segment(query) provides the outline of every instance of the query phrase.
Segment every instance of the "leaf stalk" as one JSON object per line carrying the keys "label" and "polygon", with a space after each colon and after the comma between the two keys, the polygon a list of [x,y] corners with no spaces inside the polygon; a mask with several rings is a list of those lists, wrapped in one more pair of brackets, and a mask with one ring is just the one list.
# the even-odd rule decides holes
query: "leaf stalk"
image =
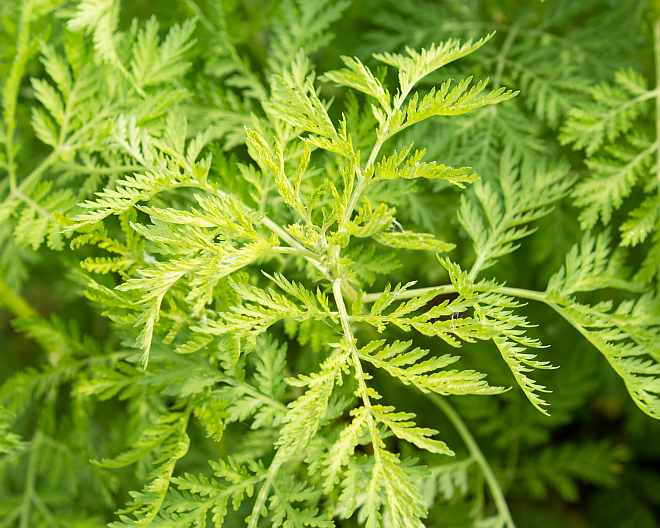
{"label": "leaf stalk", "polygon": [[471,455],[479,466],[491,492],[494,501],[496,505],[499,516],[503,518],[506,525],[510,528],[517,528],[512,518],[502,489],[492,469],[488,463],[480,448],[464,422],[446,399],[435,394],[430,393],[426,396],[445,414],[459,434],[470,452]]}

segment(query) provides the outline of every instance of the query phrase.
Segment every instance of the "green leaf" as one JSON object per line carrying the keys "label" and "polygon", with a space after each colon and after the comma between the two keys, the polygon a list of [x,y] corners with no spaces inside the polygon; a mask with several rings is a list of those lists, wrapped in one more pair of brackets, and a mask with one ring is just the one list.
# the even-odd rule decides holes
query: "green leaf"
{"label": "green leaf", "polygon": [[306,138],[309,143],[318,147],[349,157],[353,157],[353,148],[351,140],[346,131],[344,121],[338,133],[328,114],[325,106],[319,98],[312,84],[313,77],[305,78],[307,67],[306,57],[299,53],[292,64],[292,71],[284,71],[282,75],[274,75],[272,83],[272,93],[270,102],[263,105],[271,117],[285,122],[301,130],[315,134]]}
{"label": "green leaf", "polygon": [[0,453],[6,455],[11,455],[20,451],[25,447],[25,443],[21,439],[19,435],[9,431],[15,416],[0,405]]}
{"label": "green leaf", "polygon": [[424,233],[416,233],[409,231],[403,231],[401,232],[382,232],[373,237],[381,244],[391,247],[418,250],[425,250],[439,252],[445,252],[453,250],[456,245],[438,240],[432,234]]}
{"label": "green leaf", "polygon": [[[468,90],[472,77],[461,80],[450,92],[451,81],[447,81],[441,85],[440,89],[436,92],[435,88],[431,88],[430,92],[420,101],[417,91],[411,98],[403,115],[397,119],[390,135],[401,129],[433,116],[453,116],[467,113],[486,106],[499,103],[513,98],[520,93],[501,87],[484,95],[480,95],[486,88],[488,80],[478,82]],[[405,123],[399,125],[398,121],[403,120],[405,114]]]}
{"label": "green leaf", "polygon": [[99,461],[93,461],[93,463],[102,467],[111,468],[121,468],[136,462],[152,452],[162,444],[173,437],[178,437],[181,433],[181,427],[184,417],[183,413],[169,413],[156,419],[151,427],[149,427],[142,432],[139,438],[131,448],[111,459],[105,458]]}
{"label": "green leaf", "polygon": [[[371,182],[400,178],[409,179],[415,179],[420,178],[445,180],[461,188],[465,188],[464,183],[473,183],[478,180],[475,174],[470,174],[471,168],[467,167],[455,168],[436,164],[436,162],[426,163],[421,161],[426,151],[415,151],[410,155],[412,145],[389,157],[384,157],[382,161],[377,163],[369,177]],[[401,166],[405,159],[405,165]]]}
{"label": "green leaf", "polygon": [[389,65],[397,67],[399,71],[399,79],[402,93],[407,94],[414,85],[424,77],[436,70],[475,51],[492,38],[492,34],[473,43],[471,39],[462,45],[459,40],[450,39],[437,45],[433,43],[428,50],[423,49],[420,53],[406,46],[407,57],[400,54],[383,53],[374,55],[375,58]]}
{"label": "green leaf", "polygon": [[657,229],[657,225],[660,213],[660,204],[656,196],[648,195],[640,206],[636,208],[629,214],[629,218],[620,226],[621,234],[621,246],[635,246],[643,241],[652,233]]}
{"label": "green leaf", "polygon": [[434,440],[429,437],[439,433],[433,429],[416,427],[414,422],[409,421],[417,416],[413,413],[408,413],[402,412],[394,413],[395,407],[376,405],[371,407],[370,412],[374,418],[389,428],[399,438],[407,441],[422,449],[435,453],[453,456],[455,455],[447,446],[444,442]]}
{"label": "green leaf", "polygon": [[646,175],[654,166],[658,143],[651,143],[640,137],[633,142],[633,148],[617,145],[606,148],[608,157],[589,158],[586,162],[587,166],[594,171],[594,175],[578,183],[572,193],[576,205],[584,208],[579,217],[581,224],[583,228],[592,228],[600,218],[604,224],[609,224],[613,212],[621,207],[625,198],[629,196],[638,179]]}
{"label": "green leaf", "polygon": [[365,65],[357,58],[353,58],[342,56],[342,60],[347,67],[340,70],[327,72],[319,79],[333,82],[341,86],[346,86],[350,87],[375,98],[386,112],[390,113],[390,96],[388,91],[383,87],[381,83]]}
{"label": "green leaf", "polygon": [[641,75],[631,70],[619,70],[615,75],[616,85],[610,85],[602,83],[594,87],[591,91],[594,103],[574,108],[570,112],[570,118],[562,130],[560,138],[563,144],[572,143],[579,149],[584,148],[589,156],[594,153],[602,146],[605,139],[611,142],[631,129],[638,116],[646,112],[648,107],[648,101],[655,95],[646,89],[646,81]]}

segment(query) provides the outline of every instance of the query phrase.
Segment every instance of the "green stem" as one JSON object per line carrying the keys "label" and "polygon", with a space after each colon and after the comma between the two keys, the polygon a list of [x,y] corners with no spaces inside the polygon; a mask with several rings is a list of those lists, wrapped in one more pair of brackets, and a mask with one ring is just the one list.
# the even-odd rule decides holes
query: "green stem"
{"label": "green stem", "polygon": [[0,306],[4,306],[16,317],[38,316],[38,314],[34,308],[24,299],[16,294],[8,287],[4,281],[0,277]]}
{"label": "green stem", "polygon": [[259,204],[258,210],[261,215],[265,214],[266,210],[266,206],[271,185],[271,180],[272,178],[270,172],[267,172],[266,177],[264,184],[263,191]]}
{"label": "green stem", "polygon": [[30,526],[29,521],[30,507],[33,497],[36,480],[37,468],[37,451],[42,439],[42,434],[40,430],[37,430],[34,435],[32,440],[27,472],[25,489],[21,508],[20,521],[20,528],[27,528]]}
{"label": "green stem", "polygon": [[17,187],[11,189],[12,191],[6,200],[10,200],[11,196],[15,196],[16,192],[21,193],[37,178],[57,160],[62,150],[66,148],[74,149],[76,141],[86,132],[97,123],[105,119],[113,109],[113,105],[110,105],[97,114],[93,119],[88,122],[74,133],[69,138],[64,144],[57,147],[25,178],[21,182]]}
{"label": "green stem", "polygon": [[[387,124],[383,128],[383,135],[378,137],[372,149],[364,170],[365,174],[374,163],[385,141],[392,135],[389,131],[390,122],[393,116],[400,108],[414,86],[424,76],[411,80],[406,90],[402,91],[399,95],[393,102],[393,106],[391,110],[384,108],[387,112]],[[349,220],[357,201],[362,193],[368,185],[363,176],[363,172],[358,170],[359,181],[350,198],[341,221],[338,229],[342,229],[345,223]]]}
{"label": "green stem", "polygon": [[503,45],[500,53],[498,56],[496,74],[494,81],[494,90],[500,89],[506,61],[506,57],[513,42],[517,36],[520,27],[519,24],[514,24],[511,28]]}
{"label": "green stem", "polygon": [[106,174],[125,173],[143,171],[147,170],[144,166],[138,165],[127,165],[108,167],[90,167],[74,163],[67,163],[63,164],[59,164],[58,167],[64,170],[69,170],[89,174]]}
{"label": "green stem", "polygon": [[57,527],[59,524],[53,516],[44,502],[38,494],[35,491],[32,496],[32,500],[39,510],[44,518],[47,526],[52,527]]}
{"label": "green stem", "polygon": [[52,218],[52,213],[47,210],[22,192],[17,190],[14,193],[15,196],[21,200],[31,208],[42,215],[44,217],[48,219]]}
{"label": "green stem", "polygon": [[[325,277],[329,280],[332,279],[328,270],[320,261],[320,257],[307,249],[279,225],[266,216],[262,216],[260,220],[264,225],[293,248],[298,251],[299,255],[305,258]],[[220,197],[227,197],[231,195],[218,189],[214,189],[195,181],[180,185],[185,186],[195,187]],[[344,283],[343,290],[351,300],[357,298],[357,293],[351,285]]]}
{"label": "green stem", "polygon": [[[493,84],[493,88],[496,90],[500,88],[506,62],[506,57],[513,42],[517,36],[519,29],[519,24],[514,24],[508,33],[497,59],[497,65],[496,72]],[[492,139],[497,112],[496,106],[492,105],[489,110],[491,114],[486,135],[484,142],[483,151],[479,164],[480,170],[483,170],[486,160],[487,155]]]}
{"label": "green stem", "polygon": [[[330,278],[328,271],[320,262],[318,256],[307,249],[279,225],[266,216],[263,216],[260,220],[263,224],[280,238],[285,241],[293,248],[312,263],[325,277]],[[177,187],[193,187],[223,198],[231,197],[229,194],[219,189],[203,184],[193,179],[187,182],[169,187],[167,191]],[[158,172],[158,168],[143,163],[141,168],[154,172]],[[355,298],[358,294],[348,285],[350,289],[347,293]],[[134,157],[135,153],[129,152]],[[247,211],[251,209],[246,206]]]}
{"label": "green stem", "polygon": [[197,17],[202,24],[210,33],[215,34],[218,30],[208,19],[204,13],[198,5],[192,0],[184,0],[189,8]]}
{"label": "green stem", "polygon": [[[545,292],[540,292],[518,288],[506,287],[504,286],[486,290],[526,299],[533,300],[549,304],[554,304],[549,301]],[[439,295],[455,293],[456,289],[454,285],[450,284],[441,286],[406,290],[396,297],[401,300],[409,299],[420,296],[431,291],[437,290]],[[382,292],[377,293],[365,294],[363,297],[363,302],[367,303],[376,301],[382,294]]]}
{"label": "green stem", "polygon": [[337,305],[344,336],[351,351],[352,360],[355,371],[355,377],[360,390],[357,391],[361,396],[364,407],[367,409],[367,421],[374,455],[375,467],[382,466],[381,447],[381,441],[378,434],[378,430],[373,418],[371,408],[371,404],[363,370],[361,364],[360,356],[356,347],[356,341],[351,329],[348,315],[342,295],[341,278],[337,278],[333,283],[333,291],[335,302]]}
{"label": "green stem", "polygon": [[545,292],[539,292],[531,290],[522,289],[518,288],[504,287],[497,287],[493,291],[520,298],[542,302],[547,304],[551,304],[550,303]]}
{"label": "green stem", "polygon": [[270,488],[272,487],[273,481],[279,470],[281,463],[276,454],[272,462],[268,473],[264,483],[261,487],[250,516],[250,521],[247,528],[257,528],[259,519],[260,519],[262,509],[265,507],[266,500],[268,499]]}
{"label": "green stem", "polygon": [[229,57],[232,60],[237,71],[250,81],[249,88],[255,92],[249,95],[258,101],[265,101],[269,100],[269,94],[258,77],[250,69],[247,63],[242,60],[237,51],[228,32],[227,24],[221,7],[215,8],[221,10],[222,14],[222,18],[218,27],[208,19],[202,10],[194,0],[184,0],[189,9],[196,15],[204,27],[212,34],[218,37]]}
{"label": "green stem", "polygon": [[278,253],[290,254],[300,256],[305,258],[309,260],[319,262],[321,257],[318,255],[308,250],[304,249],[300,249],[293,247],[288,247],[278,246],[272,248],[271,251]]}
{"label": "green stem", "polygon": [[[556,304],[549,301],[545,292],[540,292],[518,288],[506,287],[504,286],[486,290],[512,296],[542,302],[551,305]],[[396,297],[401,300],[409,299],[420,296],[431,291],[437,290],[439,295],[455,293],[456,289],[454,285],[450,284],[441,286],[406,290]],[[367,303],[376,301],[382,294],[383,292],[366,294],[363,297],[363,302]]]}
{"label": "green stem", "polygon": [[446,399],[435,394],[428,394],[427,397],[446,415],[461,437],[473,457],[479,466],[491,492],[494,501],[498,511],[499,515],[505,519],[505,523],[511,528],[516,528],[512,518],[502,489],[493,471],[472,435],[466,425]]}

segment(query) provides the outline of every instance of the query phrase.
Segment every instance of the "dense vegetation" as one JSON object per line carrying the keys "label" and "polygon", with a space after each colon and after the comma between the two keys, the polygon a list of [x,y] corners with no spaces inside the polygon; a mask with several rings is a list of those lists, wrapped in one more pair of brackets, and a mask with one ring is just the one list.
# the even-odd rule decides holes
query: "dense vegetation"
{"label": "dense vegetation", "polygon": [[660,523],[660,305],[660,3],[656,0],[362,0],[173,0],[166,2],[103,0],[7,0],[0,3],[0,383],[0,527],[195,526],[374,527],[657,527]]}

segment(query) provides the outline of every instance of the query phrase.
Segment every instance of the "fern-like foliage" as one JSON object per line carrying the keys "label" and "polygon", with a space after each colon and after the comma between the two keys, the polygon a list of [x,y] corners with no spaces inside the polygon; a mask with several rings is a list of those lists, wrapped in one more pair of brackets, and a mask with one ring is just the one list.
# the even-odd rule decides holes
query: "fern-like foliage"
{"label": "fern-like foliage", "polygon": [[615,211],[622,207],[625,199],[631,195],[636,187],[648,194],[628,213],[628,218],[620,227],[621,245],[633,247],[649,239],[650,245],[644,265],[639,271],[638,278],[645,281],[652,281],[658,273],[656,262],[659,249],[657,232],[658,228],[658,153],[660,149],[657,130],[650,139],[646,133],[626,133],[644,128],[641,124],[646,116],[650,114],[653,101],[658,98],[657,89],[649,89],[647,80],[639,73],[629,69],[616,72],[614,85],[602,83],[591,90],[593,101],[573,110],[570,118],[563,129],[561,138],[564,143],[573,143],[575,148],[585,149],[588,157],[585,162],[591,174],[579,183],[574,190],[575,204],[583,208],[580,217],[581,226],[592,229],[600,219],[605,225],[609,223]]}
{"label": "fern-like foliage", "polygon": [[[561,29],[573,18],[611,27],[597,10],[560,1],[510,20],[509,7],[472,25],[465,17],[478,2],[446,2],[442,6],[404,1],[375,18],[377,51],[370,59],[348,52],[339,68],[316,76],[338,20],[362,9],[343,0],[280,0],[258,5],[179,0],[175,6],[195,19],[135,21],[127,25],[119,0],[86,0],[70,3],[19,1],[17,22],[0,35],[11,43],[11,65],[0,56],[2,91],[0,226],[1,302],[19,316],[12,325],[46,351],[39,365],[12,372],[0,387],[0,448],[9,463],[0,462],[3,526],[98,525],[100,516],[79,518],[65,511],[63,498],[99,496],[112,527],[267,526],[329,528],[346,524],[408,528],[434,523],[438,509],[454,502],[470,506],[467,516],[474,527],[515,527],[502,490],[523,482],[537,499],[555,491],[566,500],[578,499],[578,482],[610,487],[626,453],[606,441],[541,450],[552,428],[585,403],[591,391],[583,379],[562,378],[548,359],[558,335],[534,329],[540,314],[524,303],[541,303],[552,309],[564,332],[575,331],[608,362],[635,403],[646,415],[660,420],[659,301],[648,286],[658,262],[653,245],[643,270],[631,280],[622,251],[611,252],[609,234],[586,232],[542,292],[503,283],[507,267],[523,269],[527,240],[573,192],[584,210],[583,228],[609,222],[639,179],[649,195],[624,228],[631,246],[644,241],[638,229],[655,230],[654,141],[627,133],[642,121],[655,94],[632,69],[617,74],[615,89],[603,83],[588,91],[589,78],[603,79],[610,67],[592,57],[603,37]],[[47,319],[14,292],[29,262],[51,250],[80,268],[60,280],[73,304],[96,307],[84,314],[94,338],[67,322],[69,311]],[[626,147],[606,149],[617,163],[591,158],[586,165],[599,173],[579,182],[549,136],[569,114],[562,138],[593,154],[627,134]],[[486,458],[461,415],[490,443]],[[11,433],[14,422],[30,434]]]}
{"label": "fern-like foliage", "polygon": [[24,444],[18,435],[10,431],[13,415],[3,407],[4,408],[0,408],[0,453],[5,454],[12,454],[21,450],[24,446]]}
{"label": "fern-like foliage", "polygon": [[[132,492],[132,501],[128,503],[126,508],[119,511],[120,517],[120,522],[110,523],[113,528],[124,526],[147,526],[154,520],[160,509],[168,490],[173,471],[177,461],[185,455],[189,446],[189,439],[185,432],[190,414],[190,410],[182,413],[172,413],[157,420],[153,426],[145,430],[129,451],[123,453],[112,459],[104,459],[96,463],[102,467],[109,468],[120,468],[133,463],[157,449],[158,453],[154,462],[154,468],[149,477],[152,481],[147,484],[142,492]],[[135,517],[135,521],[126,515],[130,513]]]}
{"label": "fern-like foliage", "polygon": [[[633,46],[632,36],[641,12],[632,7],[601,2],[584,2],[577,6],[566,0],[544,6],[524,7],[499,3],[491,9],[481,9],[477,1],[464,2],[452,0],[441,4],[390,1],[387,10],[375,16],[376,27],[361,50],[378,53],[381,49],[399,49],[408,46],[426,46],[448,37],[475,38],[485,32],[498,32],[492,45],[484,47],[482,59],[485,74],[490,75],[495,89],[500,89],[502,83],[514,84],[522,90],[518,102],[485,109],[438,128],[437,152],[448,151],[450,163],[471,164],[480,173],[496,173],[499,155],[505,146],[512,149],[515,155],[526,160],[549,154],[551,147],[543,133],[540,120],[555,130],[572,108],[585,100],[585,94],[594,79],[605,80],[613,64],[621,64],[625,51]],[[585,30],[570,22],[578,20],[597,30]],[[459,67],[452,75],[462,76],[463,70]],[[463,66],[469,68],[469,57]],[[423,135],[426,131],[420,128],[419,133]]]}
{"label": "fern-like foliage", "polygon": [[566,264],[549,282],[547,296],[554,308],[602,353],[617,373],[622,377],[631,396],[643,411],[657,419],[660,415],[659,384],[660,365],[657,349],[657,300],[650,292],[635,300],[624,301],[612,311],[612,302],[604,302],[594,306],[583,305],[575,301],[573,294],[583,291],[590,291],[599,287],[615,287],[636,291],[641,291],[640,285],[621,279],[620,261],[615,258],[609,259],[608,238],[603,234],[595,240],[588,233],[583,240],[579,253],[576,246],[567,256]]}
{"label": "fern-like foliage", "polygon": [[[459,220],[474,242],[474,247],[477,258],[470,273],[473,278],[481,270],[493,265],[497,259],[514,251],[520,246],[515,243],[535,231],[527,225],[552,211],[552,204],[565,196],[576,179],[567,176],[568,170],[567,165],[549,166],[545,164],[516,166],[511,151],[506,151],[500,161],[499,185],[480,183],[475,186],[476,199],[469,200],[463,197],[459,214]],[[483,216],[488,224],[484,225]]]}
{"label": "fern-like foliage", "polygon": [[[577,482],[581,481],[604,486],[612,486],[621,462],[625,459],[626,454],[620,449],[604,443],[598,444],[588,444],[580,446],[569,444],[562,445],[557,448],[545,451],[535,460],[522,470],[522,477],[534,496],[540,499],[547,496],[551,488],[555,490],[566,500],[571,502],[578,499]],[[595,465],[592,461],[599,461]]]}
{"label": "fern-like foliage", "polygon": [[[105,148],[110,135],[109,124],[119,111],[132,109],[133,123],[157,123],[185,93],[177,84],[190,65],[182,57],[193,43],[190,38],[195,25],[191,22],[173,27],[164,42],[159,42],[157,22],[153,18],[143,30],[135,27],[130,32],[117,32],[119,3],[114,0],[82,2],[63,34],[63,50],[43,41],[32,26],[44,19],[46,4],[34,12],[31,1],[23,3],[23,13],[17,37],[23,58],[14,64],[10,79],[2,93],[3,121],[2,143],[5,147],[0,165],[8,174],[9,187],[3,190],[0,219],[15,222],[14,229],[2,231],[2,244],[16,244],[36,249],[45,241],[51,249],[63,249],[62,215],[72,211],[77,201],[87,198],[107,181],[107,177],[146,167],[129,157],[136,154],[144,164],[149,160],[136,153],[138,137],[127,138],[126,124],[119,123],[117,148]],[[26,71],[27,62],[37,51],[49,79],[32,78],[32,88],[39,105],[32,108],[31,125],[37,138],[51,149],[49,155],[17,167],[13,136],[16,125],[18,86]],[[99,61],[93,59],[91,45],[76,33],[84,29],[92,33]],[[20,277],[21,258],[9,260],[5,273]],[[121,73],[114,83],[104,82],[114,68]],[[136,45],[124,53],[120,43],[136,39]],[[74,180],[78,189],[75,193],[71,184]]]}
{"label": "fern-like foliage", "polygon": [[[372,238],[389,247],[446,252],[454,246],[425,233],[391,232],[396,210],[364,198],[364,207],[355,215],[356,204],[367,187],[383,179],[443,178],[461,187],[475,180],[466,169],[452,169],[432,163],[420,163],[423,152],[414,154],[403,169],[398,168],[411,151],[396,152],[376,165],[375,161],[386,139],[408,126],[434,115],[454,115],[499,102],[516,94],[501,90],[482,96],[483,83],[468,90],[469,78],[449,92],[449,85],[418,103],[418,96],[407,97],[421,77],[481,46],[484,40],[475,45],[450,42],[419,54],[411,51],[408,58],[382,57],[400,69],[398,96],[392,99],[364,65],[351,85],[363,91],[377,90],[382,109],[374,112],[381,125],[369,159],[363,169],[344,120],[335,127],[315,88],[306,57],[297,54],[288,68],[273,77],[271,101],[265,105],[271,125],[246,130],[249,152],[263,174],[272,179],[278,194],[295,216],[282,228],[265,217],[262,200],[258,211],[222,191],[207,178],[210,159],[200,166],[194,162],[205,141],[200,135],[185,149],[182,143],[154,138],[137,127],[134,120],[119,120],[112,142],[149,171],[117,182],[117,190],[106,190],[84,205],[88,212],[73,218],[69,230],[89,230],[88,226],[112,215],[121,215],[135,206],[151,217],[151,226],[124,221],[124,231],[134,230],[147,240],[146,253],[160,255],[149,268],[128,267],[126,272],[140,275],[126,280],[114,295],[91,283],[90,296],[102,295],[110,304],[139,309],[135,324],[143,329],[136,340],[145,364],[153,345],[153,335],[167,329],[166,343],[177,344],[176,353],[189,354],[208,346],[215,338],[226,344],[228,365],[238,366],[242,353],[259,350],[258,337],[280,320],[291,319],[299,323],[314,320],[333,326],[343,337],[318,372],[291,378],[287,383],[304,391],[283,417],[244,407],[255,396],[236,385],[226,395],[240,396],[244,403],[229,403],[228,415],[244,419],[254,414],[257,429],[276,420],[282,424],[276,444],[277,451],[259,491],[248,524],[256,526],[268,503],[273,512],[271,521],[316,525],[314,510],[296,508],[289,503],[312,501],[318,494],[298,487],[282,487],[279,479],[315,439],[330,408],[333,394],[346,375],[354,376],[359,385],[353,394],[363,404],[352,411],[354,419],[345,436],[328,452],[326,488],[342,478],[343,468],[355,461],[355,447],[363,434],[367,434],[375,451],[367,495],[362,511],[372,526],[378,524],[384,512],[398,526],[418,525],[426,510],[417,490],[409,479],[410,468],[388,449],[381,435],[388,430],[398,438],[430,452],[452,454],[443,442],[430,438],[434,430],[416,426],[411,413],[395,411],[394,407],[371,404],[381,396],[368,385],[362,362],[381,367],[408,384],[442,394],[494,394],[502,389],[489,387],[478,372],[440,370],[457,359],[448,356],[419,361],[428,351],[403,352],[407,346],[396,342],[375,355],[383,340],[358,348],[350,324],[364,320],[381,328],[392,322],[402,328],[440,336],[456,345],[451,335],[428,321],[446,313],[439,309],[416,317],[409,315],[423,308],[424,302],[407,303],[395,310],[389,319],[381,315],[399,291],[376,302],[369,317],[359,318],[359,295],[350,317],[345,308],[344,296],[356,297],[351,285],[343,283],[341,249],[350,245],[352,238]],[[290,254],[311,262],[332,288],[332,297],[276,274],[269,277],[284,293],[264,290],[241,279],[227,282],[233,292],[224,309],[210,311],[206,306],[216,303],[219,284],[256,260],[280,254]],[[207,197],[196,196],[198,207],[189,210],[136,205],[177,187],[191,187],[206,191]],[[320,180],[306,197],[303,181],[309,177],[312,149],[320,149],[334,154],[341,178]],[[470,341],[514,328],[510,325],[469,325],[462,319],[457,338]],[[153,518],[160,497],[137,496],[138,522]],[[177,338],[180,316],[187,317],[193,335],[188,343]],[[328,74],[328,78],[344,84],[351,69]],[[448,307],[451,313],[465,311],[470,301]],[[292,154],[298,160],[294,179],[289,176]],[[488,312],[495,320],[504,317],[500,306]],[[168,126],[181,134],[186,127],[171,121]],[[178,307],[185,302],[194,306],[185,316]],[[278,238],[284,239],[290,247],[280,247]],[[94,234],[80,240],[94,241]]]}

